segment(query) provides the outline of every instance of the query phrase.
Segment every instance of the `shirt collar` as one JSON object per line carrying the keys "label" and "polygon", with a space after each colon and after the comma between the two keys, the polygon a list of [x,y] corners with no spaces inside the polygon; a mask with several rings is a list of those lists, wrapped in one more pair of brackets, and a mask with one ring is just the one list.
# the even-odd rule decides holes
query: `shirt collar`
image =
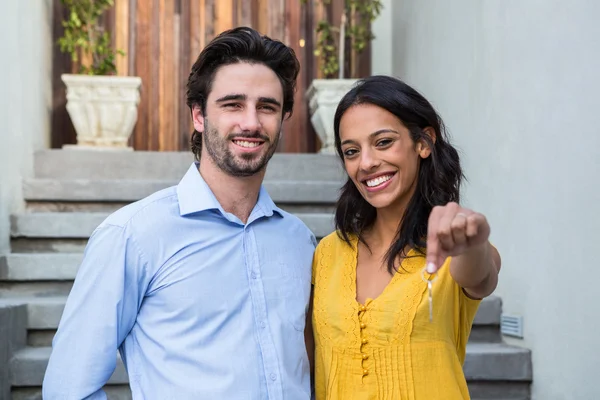
{"label": "shirt collar", "polygon": [[[182,216],[209,210],[218,210],[224,215],[228,214],[223,209],[214,195],[212,191],[199,172],[198,167],[198,163],[194,162],[181,180],[177,187],[177,192],[180,214]],[[251,220],[257,211],[262,211],[263,216],[271,217],[275,213],[282,216],[284,211],[277,207],[267,192],[263,185],[261,185],[257,202],[251,216]]]}

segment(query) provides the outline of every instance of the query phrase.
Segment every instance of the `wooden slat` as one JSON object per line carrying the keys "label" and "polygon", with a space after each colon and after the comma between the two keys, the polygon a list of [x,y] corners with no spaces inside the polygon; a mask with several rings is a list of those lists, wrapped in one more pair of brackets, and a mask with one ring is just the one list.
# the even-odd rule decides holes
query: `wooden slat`
{"label": "wooden slat", "polygon": [[[58,45],[53,45],[52,51],[53,56],[52,63],[52,98],[51,121],[51,144],[52,148],[60,148],[65,144],[74,144],[76,141],[76,136],[74,128],[66,109],[66,89],[64,84],[61,79],[62,73],[70,73],[72,66],[70,54],[62,53]],[[60,0],[53,0],[52,7],[53,7],[52,40],[53,44],[64,34],[64,29],[61,22],[67,16],[67,12]]]}
{"label": "wooden slat", "polygon": [[258,12],[257,19],[258,23],[255,29],[264,34],[269,34],[269,0],[258,0],[257,3]]}
{"label": "wooden slat", "polygon": [[285,0],[271,0],[268,8],[269,14],[269,35],[273,38],[281,41],[287,44],[285,27],[286,23],[285,18]]}
{"label": "wooden slat", "polygon": [[178,56],[178,66],[176,82],[178,89],[175,99],[176,103],[177,121],[175,126],[177,138],[176,145],[177,150],[189,150],[190,125],[191,119],[186,102],[186,85],[190,70],[193,62],[190,53],[192,37],[186,32],[191,32],[192,19],[191,10],[191,3],[196,3],[196,1],[184,0],[179,1],[180,8],[176,10],[176,16],[178,23],[176,38],[180,38]]}
{"label": "wooden slat", "polygon": [[[204,4],[204,0],[184,0],[184,3],[188,5],[188,12],[187,17],[189,20],[189,59],[195,61],[204,45],[204,38],[205,26],[204,15],[205,9]],[[183,14],[184,18],[186,15],[184,12]],[[185,35],[185,31],[183,31],[183,35]]]}
{"label": "wooden slat", "polygon": [[137,9],[137,0],[129,0],[129,5],[128,10],[129,14],[128,19],[128,25],[129,29],[128,38],[128,52],[126,56],[128,60],[128,69],[129,75],[136,75],[135,71],[136,59],[136,47],[137,27],[136,23]]}
{"label": "wooden slat", "polygon": [[247,0],[238,0],[238,25],[243,26],[247,26],[252,27],[253,22],[252,21],[252,5],[251,1]]}
{"label": "wooden slat", "polygon": [[175,123],[176,114],[175,109],[175,98],[178,93],[178,86],[175,81],[176,77],[176,71],[178,47],[174,46],[175,30],[175,0],[159,0],[159,16],[160,20],[159,25],[160,33],[158,65],[159,67],[159,100],[158,110],[159,118],[159,128],[157,133],[158,147],[159,151],[170,151],[175,150],[176,146]]}
{"label": "wooden slat", "polygon": [[[203,20],[204,24],[204,45],[201,47],[204,47],[216,36],[217,32],[215,27],[216,19],[216,8],[215,3],[217,3],[221,0],[204,0],[204,9],[205,11]],[[225,1],[231,1],[227,0]]]}
{"label": "wooden slat", "polygon": [[260,31],[259,24],[259,0],[249,0],[250,5],[251,9],[251,27]]}
{"label": "wooden slat", "polygon": [[[306,151],[307,143],[303,139],[307,120],[306,105],[303,94],[303,90],[305,79],[302,73],[300,73],[297,82],[297,89],[294,98],[294,110],[292,116],[284,124],[283,128],[284,130],[282,150],[285,152]],[[285,28],[285,40],[287,45],[293,48],[302,68],[305,60],[304,51],[299,44],[301,37],[301,28],[300,0],[287,0],[285,4],[287,18]]]}
{"label": "wooden slat", "polygon": [[136,37],[135,68],[135,75],[141,77],[142,81],[142,88],[140,104],[138,111],[138,119],[133,139],[134,148],[139,149],[151,149],[148,138],[148,131],[150,124],[150,102],[152,91],[151,67],[152,59],[151,46],[152,30],[157,28],[152,26],[151,16],[152,16],[152,5],[151,1],[145,0],[137,0],[136,7]]}
{"label": "wooden slat", "polygon": [[116,48],[125,52],[126,56],[117,55],[116,61],[117,75],[124,76],[129,75],[129,61],[128,57],[129,51],[129,0],[115,0],[115,33],[113,36]]}
{"label": "wooden slat", "polygon": [[145,95],[150,97],[149,126],[147,132],[150,149],[160,150],[159,138],[160,132],[160,111],[159,113],[160,102],[160,37],[162,33],[160,27],[160,8],[159,4],[161,0],[151,0],[153,4],[151,16],[151,23],[154,28],[151,32],[151,58],[146,61],[150,64],[150,87],[154,89]]}
{"label": "wooden slat", "polygon": [[217,35],[224,31],[233,28],[233,0],[218,0],[215,4],[216,8],[215,25],[215,34]]}

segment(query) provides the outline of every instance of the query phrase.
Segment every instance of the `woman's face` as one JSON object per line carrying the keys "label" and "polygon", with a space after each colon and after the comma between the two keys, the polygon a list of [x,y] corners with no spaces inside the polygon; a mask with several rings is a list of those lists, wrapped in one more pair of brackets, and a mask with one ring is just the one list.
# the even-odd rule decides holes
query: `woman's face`
{"label": "woman's face", "polygon": [[339,129],[342,150],[346,172],[364,198],[374,207],[378,209],[393,207],[403,211],[407,205],[415,190],[417,183],[420,159],[430,156],[430,150],[424,141],[413,142],[409,131],[397,117],[383,108],[369,104],[361,104],[350,107],[342,116]]}

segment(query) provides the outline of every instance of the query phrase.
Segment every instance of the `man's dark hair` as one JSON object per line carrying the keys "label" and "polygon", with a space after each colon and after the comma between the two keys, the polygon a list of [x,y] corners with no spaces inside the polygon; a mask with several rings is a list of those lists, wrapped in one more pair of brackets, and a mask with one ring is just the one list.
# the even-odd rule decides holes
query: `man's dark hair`
{"label": "man's dark hair", "polygon": [[[281,42],[262,35],[252,28],[246,27],[238,27],[223,32],[216,37],[203,49],[191,70],[187,85],[187,97],[186,101],[191,110],[196,105],[200,107],[204,115],[206,111],[206,103],[217,70],[222,66],[244,62],[255,64],[262,64],[270,68],[278,77],[282,85],[283,91],[282,117],[289,117],[293,110],[296,81],[300,67],[299,62],[293,50]],[[191,147],[196,159],[199,159],[202,146],[202,133],[194,130],[191,140]]]}

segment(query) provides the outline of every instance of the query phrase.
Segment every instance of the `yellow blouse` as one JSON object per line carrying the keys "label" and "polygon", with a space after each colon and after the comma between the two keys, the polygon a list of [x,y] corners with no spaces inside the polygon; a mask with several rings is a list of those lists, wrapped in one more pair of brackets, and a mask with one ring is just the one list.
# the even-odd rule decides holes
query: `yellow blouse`
{"label": "yellow blouse", "polygon": [[315,386],[317,400],[439,400],[468,399],[469,395],[462,367],[472,323],[480,302],[467,297],[449,274],[449,258],[439,272],[433,286],[433,321],[429,322],[429,307],[427,285],[422,279],[421,271],[425,265],[425,258],[411,252],[380,296],[375,299],[368,299],[363,306],[356,301],[356,281],[357,239],[353,237],[352,248],[338,237],[335,232],[320,241],[315,253],[312,278],[314,287],[313,324],[315,339]]}

